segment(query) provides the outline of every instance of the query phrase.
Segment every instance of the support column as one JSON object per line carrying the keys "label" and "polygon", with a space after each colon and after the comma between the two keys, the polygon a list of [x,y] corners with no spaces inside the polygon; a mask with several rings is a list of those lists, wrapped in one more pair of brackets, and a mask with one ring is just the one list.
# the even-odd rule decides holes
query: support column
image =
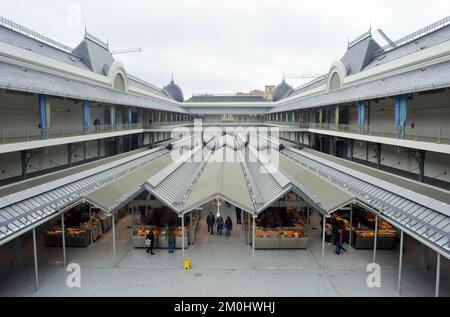
{"label": "support column", "polygon": [[255,247],[256,229],[256,218],[254,214],[252,218],[253,218],[252,235],[252,268],[255,269]]}
{"label": "support column", "polygon": [[66,249],[65,232],[65,224],[64,213],[62,213],[61,216],[62,233],[62,237],[63,255],[63,259],[64,267],[67,267]]}
{"label": "support column", "polygon": [[307,236],[309,240],[310,235],[309,237],[310,229],[310,210],[309,203],[307,203],[307,207],[306,211],[307,213],[306,217],[307,223],[306,221],[307,232]]}
{"label": "support column", "polygon": [[97,140],[97,159],[100,160],[101,156],[101,140]]}
{"label": "support column", "polygon": [[366,142],[366,160],[368,163],[369,159],[369,142]]}
{"label": "support column", "polygon": [[324,267],[325,261],[324,263],[325,257],[325,233],[326,221],[326,217],[324,214],[323,218],[322,233],[322,259],[321,263],[323,273],[324,271]]}
{"label": "support column", "polygon": [[373,259],[373,263],[376,263],[376,256],[377,246],[378,232],[378,228],[379,218],[377,213],[376,216],[375,226],[374,239],[374,244]]}
{"label": "support column", "polygon": [[[92,208],[90,203],[89,206],[89,221],[92,221]],[[94,240],[93,242],[94,238],[93,240],[93,232],[91,229],[90,233],[91,231],[90,238],[90,244],[93,244]]]}
{"label": "support column", "polygon": [[88,148],[88,142],[86,141],[84,142],[83,143],[83,160],[85,161],[87,160]]}
{"label": "support column", "polygon": [[249,212],[247,215],[247,231],[246,229],[247,241],[247,242],[249,246],[251,242],[250,235],[250,230],[251,216]]}
{"label": "support column", "polygon": [[132,107],[130,106],[128,106],[127,111],[127,122],[129,126],[129,129],[131,129],[132,123]]}
{"label": "support column", "polygon": [[45,95],[39,95],[39,115],[40,119],[39,123],[39,127],[41,130],[41,140],[43,140],[47,139],[46,131],[47,125],[47,100]]}
{"label": "support column", "polygon": [[420,150],[419,153],[420,156],[419,161],[419,181],[423,183],[424,182],[425,170],[425,159],[426,151],[424,150]]}
{"label": "support column", "polygon": [[39,289],[39,283],[38,268],[37,251],[36,234],[36,230],[34,227],[32,231],[33,241],[33,247],[34,261],[35,275],[36,291],[40,290]]}
{"label": "support column", "polygon": [[381,153],[382,147],[381,143],[378,143],[377,146],[377,169],[381,170]]}
{"label": "support column", "polygon": [[83,107],[83,125],[85,135],[90,133],[90,116],[91,118],[90,109],[90,105],[89,101],[85,100],[83,100],[82,109]]}
{"label": "support column", "polygon": [[353,161],[354,159],[354,140],[352,139],[349,140],[350,144],[349,142],[350,148],[350,160]]}
{"label": "support column", "polygon": [[190,224],[189,237],[189,241],[192,246],[193,243],[193,230],[194,230],[193,226],[192,215],[192,210],[190,213]]}
{"label": "support column", "polygon": [[401,290],[402,274],[403,256],[404,235],[404,234],[403,230],[401,230],[400,243],[399,265],[398,278],[398,294],[401,295]]}
{"label": "support column", "polygon": [[182,256],[184,262],[185,256],[185,230],[184,215],[182,215]]}
{"label": "support column", "polygon": [[111,132],[115,131],[116,119],[116,107],[115,105],[111,105],[110,108],[110,118]]}
{"label": "support column", "polygon": [[350,247],[352,245],[353,237],[352,238],[353,234],[353,211],[354,205],[352,202],[350,212],[350,226],[349,239],[349,243]]}
{"label": "support column", "polygon": [[26,157],[27,151],[23,150],[19,153],[21,153],[21,168],[22,180],[26,180],[27,178],[27,159]]}
{"label": "support column", "polygon": [[438,252],[437,254],[437,258],[436,271],[436,284],[435,297],[439,297],[440,283],[440,279],[441,261],[441,256]]}
{"label": "support column", "polygon": [[73,145],[71,144],[67,144],[68,161],[68,164],[69,168],[72,167],[73,151]]}
{"label": "support column", "polygon": [[22,260],[21,253],[21,238],[20,236],[15,239],[14,238],[13,247],[13,261],[14,267],[16,267],[21,264]]}
{"label": "support column", "polygon": [[117,266],[116,259],[116,247],[115,230],[115,215],[116,214],[112,213],[112,233],[113,251],[113,266],[115,267]]}
{"label": "support column", "polygon": [[134,224],[134,200],[132,200],[131,215],[131,235],[133,238]]}

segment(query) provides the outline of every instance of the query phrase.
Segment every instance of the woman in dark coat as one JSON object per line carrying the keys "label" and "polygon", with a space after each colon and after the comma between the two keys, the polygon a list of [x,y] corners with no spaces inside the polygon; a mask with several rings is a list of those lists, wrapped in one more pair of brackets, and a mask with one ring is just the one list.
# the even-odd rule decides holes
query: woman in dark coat
{"label": "woman in dark coat", "polygon": [[153,230],[150,230],[146,237],[146,241],[150,241],[150,244],[146,251],[146,252],[152,254],[150,255],[154,255],[153,249],[154,247],[154,242],[155,238]]}
{"label": "woman in dark coat", "polygon": [[228,216],[225,222],[226,236],[227,240],[231,235],[232,227],[233,227],[231,218],[229,217]]}

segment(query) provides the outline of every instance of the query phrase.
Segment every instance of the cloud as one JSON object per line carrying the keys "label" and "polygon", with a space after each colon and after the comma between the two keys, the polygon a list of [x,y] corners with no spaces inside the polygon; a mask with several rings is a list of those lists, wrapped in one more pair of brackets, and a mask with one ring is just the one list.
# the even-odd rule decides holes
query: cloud
{"label": "cloud", "polygon": [[[75,47],[82,38],[86,21],[88,31],[102,39],[109,40],[113,49],[143,47],[143,53],[116,56],[125,65],[129,73],[136,75],[158,86],[168,82],[173,70],[177,82],[188,97],[193,92],[232,92],[262,89],[265,84],[276,84],[280,82],[283,74],[293,75],[315,73],[327,73],[330,64],[344,55],[348,38],[354,38],[371,27],[375,29],[381,28],[392,38],[398,38],[443,17],[450,9],[448,0],[422,1],[417,0],[379,1],[344,0],[340,1],[268,0],[217,0],[213,1],[199,0],[131,0],[125,1],[55,0],[8,0],[2,2],[2,12],[4,16],[49,36],[58,41]],[[80,6],[80,25],[74,28],[68,21],[73,6]],[[291,80],[294,85],[300,82]]]}

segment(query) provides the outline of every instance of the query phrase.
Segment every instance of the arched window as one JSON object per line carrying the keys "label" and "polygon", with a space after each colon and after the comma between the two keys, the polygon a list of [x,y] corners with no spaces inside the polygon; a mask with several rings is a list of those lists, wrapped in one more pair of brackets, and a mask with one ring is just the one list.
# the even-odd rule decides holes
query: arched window
{"label": "arched window", "polygon": [[125,81],[122,75],[121,74],[117,74],[114,79],[114,82],[113,87],[115,90],[124,91],[126,90]]}
{"label": "arched window", "polygon": [[330,82],[329,83],[329,91],[337,90],[338,89],[342,88],[342,82],[340,76],[337,72],[335,72],[331,74]]}

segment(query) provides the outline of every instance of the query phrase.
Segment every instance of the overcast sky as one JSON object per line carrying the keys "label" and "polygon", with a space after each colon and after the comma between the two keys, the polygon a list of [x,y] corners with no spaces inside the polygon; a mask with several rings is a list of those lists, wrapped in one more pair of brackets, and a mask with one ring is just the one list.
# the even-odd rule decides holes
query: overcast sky
{"label": "overcast sky", "polygon": [[[171,73],[174,72],[175,81],[181,86],[186,98],[195,93],[229,93],[263,88],[267,84],[278,84],[284,76],[326,73],[333,62],[339,59],[345,52],[348,38],[352,39],[368,30],[371,24],[374,34],[379,27],[392,39],[397,39],[450,14],[450,0],[444,0],[343,0],[339,1],[267,0],[83,0],[76,1],[61,0],[2,0],[1,15],[74,48],[81,40],[86,22],[88,32],[104,40],[109,39],[111,49],[120,49],[141,47],[144,52],[116,56],[125,66],[128,72],[160,87],[170,81]],[[301,81],[287,78],[288,83],[298,86]],[[386,44],[380,39],[380,44]]]}

